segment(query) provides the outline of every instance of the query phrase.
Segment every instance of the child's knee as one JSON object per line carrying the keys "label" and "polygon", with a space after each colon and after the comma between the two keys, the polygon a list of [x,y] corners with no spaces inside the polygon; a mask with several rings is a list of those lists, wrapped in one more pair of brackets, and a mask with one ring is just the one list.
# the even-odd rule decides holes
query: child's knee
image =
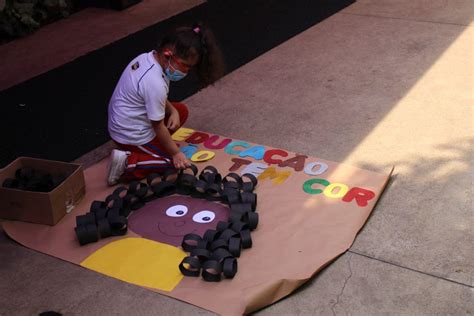
{"label": "child's knee", "polygon": [[176,102],[172,102],[173,106],[175,107],[179,114],[181,126],[185,123],[188,117],[189,113],[188,107],[183,103]]}

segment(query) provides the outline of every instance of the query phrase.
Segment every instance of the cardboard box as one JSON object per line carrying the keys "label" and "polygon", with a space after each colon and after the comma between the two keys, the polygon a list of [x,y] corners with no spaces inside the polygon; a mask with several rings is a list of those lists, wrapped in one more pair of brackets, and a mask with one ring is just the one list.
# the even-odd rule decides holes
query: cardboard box
{"label": "cardboard box", "polygon": [[18,168],[29,168],[46,171],[54,177],[61,176],[67,176],[67,178],[50,192],[40,192],[26,191],[10,188],[0,187],[0,218],[16,220],[49,225],[54,225],[72,209],[72,207],[78,203],[85,193],[85,183],[82,165],[56,161],[25,157],[19,157],[0,171],[0,186],[6,178],[15,178],[15,173]]}

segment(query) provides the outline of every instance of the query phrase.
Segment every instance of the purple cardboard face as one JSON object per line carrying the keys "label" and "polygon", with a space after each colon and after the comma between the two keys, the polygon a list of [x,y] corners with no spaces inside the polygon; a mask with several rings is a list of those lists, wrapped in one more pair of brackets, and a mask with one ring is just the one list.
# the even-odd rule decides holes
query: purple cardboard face
{"label": "purple cardboard face", "polygon": [[129,228],[134,232],[142,237],[176,246],[180,246],[184,235],[190,233],[194,233],[202,236],[207,229],[215,229],[219,221],[227,221],[229,217],[230,211],[227,207],[217,202],[212,202],[187,196],[182,196],[176,195],[157,199],[147,203],[145,206],[131,214],[128,220]]}

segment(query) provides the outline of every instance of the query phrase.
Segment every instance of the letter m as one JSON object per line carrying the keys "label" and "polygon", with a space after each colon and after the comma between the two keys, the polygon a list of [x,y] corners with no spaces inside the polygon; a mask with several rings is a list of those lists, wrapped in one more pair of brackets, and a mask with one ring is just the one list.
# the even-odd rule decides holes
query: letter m
{"label": "letter m", "polygon": [[274,184],[281,184],[291,175],[291,171],[286,170],[286,171],[277,172],[275,168],[276,167],[269,167],[262,173],[258,176],[258,179],[261,180],[268,179],[266,178],[272,179]]}

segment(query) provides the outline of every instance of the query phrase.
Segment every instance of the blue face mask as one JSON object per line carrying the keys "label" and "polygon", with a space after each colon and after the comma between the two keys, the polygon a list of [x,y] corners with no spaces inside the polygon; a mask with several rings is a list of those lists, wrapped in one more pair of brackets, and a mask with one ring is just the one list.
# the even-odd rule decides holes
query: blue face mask
{"label": "blue face mask", "polygon": [[[177,69],[176,69],[169,64],[167,68],[165,69],[165,73],[167,77],[170,81],[178,81],[186,77],[187,73],[185,73]],[[170,68],[173,68],[173,70],[170,70]]]}

